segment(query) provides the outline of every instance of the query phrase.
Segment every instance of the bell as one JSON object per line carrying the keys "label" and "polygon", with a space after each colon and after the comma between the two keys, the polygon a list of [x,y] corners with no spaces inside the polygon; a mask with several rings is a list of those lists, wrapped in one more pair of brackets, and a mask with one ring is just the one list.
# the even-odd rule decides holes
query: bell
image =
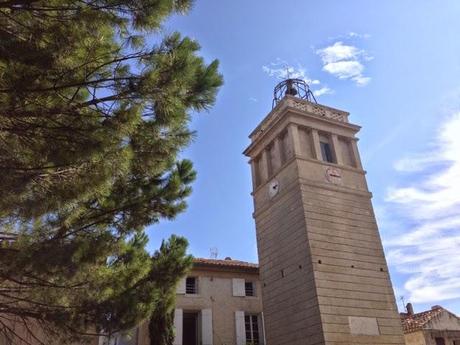
{"label": "bell", "polygon": [[296,89],[292,87],[289,87],[286,92],[286,94],[294,96],[296,96],[298,93]]}

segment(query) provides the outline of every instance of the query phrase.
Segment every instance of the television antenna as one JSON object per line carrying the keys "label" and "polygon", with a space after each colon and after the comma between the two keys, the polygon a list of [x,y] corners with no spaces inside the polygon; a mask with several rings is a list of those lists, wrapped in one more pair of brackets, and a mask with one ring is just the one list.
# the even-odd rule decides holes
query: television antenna
{"label": "television antenna", "polygon": [[217,259],[218,255],[218,248],[216,247],[211,247],[210,250],[210,258],[215,259]]}
{"label": "television antenna", "polygon": [[406,314],[407,313],[407,309],[405,301],[405,297],[403,295],[399,297],[400,300],[402,304],[403,310],[405,310]]}

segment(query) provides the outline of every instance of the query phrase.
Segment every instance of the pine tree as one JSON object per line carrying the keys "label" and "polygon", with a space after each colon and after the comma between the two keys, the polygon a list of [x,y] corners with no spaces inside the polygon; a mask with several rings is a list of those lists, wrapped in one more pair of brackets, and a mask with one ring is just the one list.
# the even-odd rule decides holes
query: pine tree
{"label": "pine tree", "polygon": [[188,257],[184,258],[185,252],[183,252],[184,244],[182,243],[183,239],[175,239],[167,244],[163,243],[159,253],[167,253],[164,257],[169,259],[168,262],[163,262],[162,266],[156,269],[160,272],[167,272],[169,269],[169,274],[164,275],[164,277],[169,277],[167,282],[162,283],[162,288],[160,292],[156,307],[150,318],[148,325],[150,340],[150,345],[173,345],[175,335],[174,324],[174,312],[176,292],[175,287],[178,281],[176,278],[179,271],[182,275],[192,266],[192,260]]}
{"label": "pine tree", "polygon": [[[111,333],[128,330],[153,313],[171,309],[170,304],[162,305],[160,296],[168,296],[180,276],[185,273],[190,260],[185,254],[186,241],[173,237],[151,258],[147,252],[144,228],[165,218],[171,219],[184,210],[195,174],[190,160],[178,160],[178,153],[189,144],[194,134],[188,127],[191,112],[208,109],[214,102],[216,93],[222,83],[217,60],[207,64],[198,55],[199,43],[177,33],[160,38],[158,32],[163,21],[172,14],[186,12],[191,5],[189,0],[0,0],[0,191],[0,230],[8,240],[0,240],[0,333],[9,338],[22,337],[10,325],[20,323],[30,339],[40,343],[35,327],[39,327],[49,337],[59,338],[62,343],[102,332]],[[178,263],[173,269],[161,264],[172,258]]]}

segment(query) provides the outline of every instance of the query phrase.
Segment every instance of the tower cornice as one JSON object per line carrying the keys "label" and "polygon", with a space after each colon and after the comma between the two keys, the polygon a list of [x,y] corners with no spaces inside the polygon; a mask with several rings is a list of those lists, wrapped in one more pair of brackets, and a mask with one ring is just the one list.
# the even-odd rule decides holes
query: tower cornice
{"label": "tower cornice", "polygon": [[346,128],[352,132],[355,133],[359,131],[361,127],[348,122],[349,113],[344,111],[323,105],[310,102],[310,101],[298,98],[287,94],[250,134],[251,143],[243,152],[246,156],[250,156],[255,147],[259,144],[262,138],[274,128],[277,126],[275,125],[285,118],[285,114],[289,112],[294,115],[308,116],[312,119],[326,123],[330,126],[331,125],[339,127]]}

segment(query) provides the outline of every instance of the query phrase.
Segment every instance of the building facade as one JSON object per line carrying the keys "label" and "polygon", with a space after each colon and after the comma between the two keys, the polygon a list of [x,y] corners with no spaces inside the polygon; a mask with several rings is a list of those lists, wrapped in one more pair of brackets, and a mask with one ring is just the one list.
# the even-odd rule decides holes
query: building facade
{"label": "building facade", "polygon": [[284,85],[287,92],[275,101],[275,106],[250,135],[251,143],[244,153],[249,157],[252,170],[254,207],[267,345],[300,345],[329,344],[339,345],[374,344],[404,344],[404,341],[391,283],[365,177],[359,156],[356,136],[360,127],[349,122],[347,112],[320,105],[313,100],[302,99],[302,88],[292,89],[293,80],[286,80]]}
{"label": "building facade", "polygon": [[460,319],[459,317],[438,305],[434,306],[429,310],[418,313],[414,313],[412,305],[408,304],[406,308],[408,312],[400,314],[403,328],[405,341],[406,345],[460,345]]}
{"label": "building facade", "polygon": [[[176,306],[174,318],[175,333],[176,335],[174,345],[265,345],[261,292],[259,277],[258,265],[228,258],[224,260],[196,258],[190,273],[179,282],[176,293]],[[101,338],[99,345],[149,345],[149,334],[147,322],[128,334],[115,336],[110,340]]]}
{"label": "building facade", "polygon": [[258,272],[258,265],[226,258],[226,260],[206,259],[195,259],[193,268],[189,275],[181,281],[177,289],[177,300],[175,314],[175,322],[176,334],[175,345],[228,345],[265,344],[264,337],[261,290]]}

